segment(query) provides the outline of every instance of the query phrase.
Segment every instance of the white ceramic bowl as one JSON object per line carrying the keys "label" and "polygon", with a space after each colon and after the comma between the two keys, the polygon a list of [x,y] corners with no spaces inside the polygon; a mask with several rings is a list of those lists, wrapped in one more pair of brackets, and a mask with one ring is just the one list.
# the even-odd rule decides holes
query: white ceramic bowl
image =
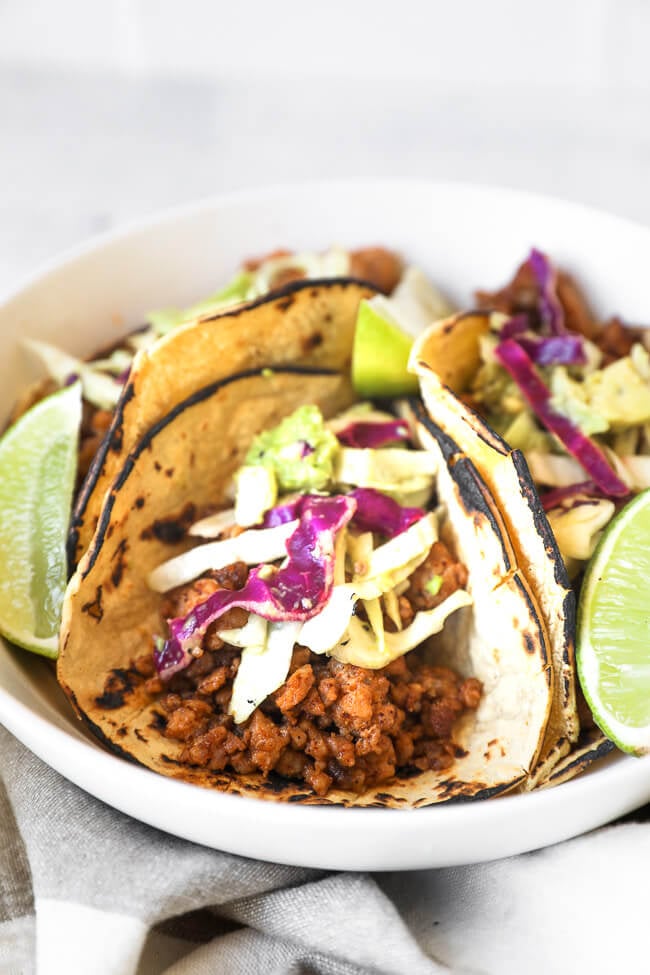
{"label": "white ceramic bowl", "polygon": [[[150,308],[191,303],[228,279],[242,258],[281,247],[321,249],[333,243],[354,246],[383,242],[419,265],[459,304],[470,303],[472,288],[496,286],[504,282],[534,243],[583,280],[596,308],[619,313],[630,321],[650,322],[650,291],[647,285],[650,230],[568,203],[497,189],[449,184],[395,183],[317,184],[234,194],[171,213],[90,243],[44,269],[0,306],[0,415],[8,412],[14,396],[29,375],[19,339],[27,335],[49,339],[76,353],[88,354],[129,327],[139,324]],[[44,661],[0,645],[0,720],[38,756],[82,788],[122,811],[166,831],[209,846],[267,860],[333,869],[406,869],[467,863],[507,856],[556,842],[600,825],[650,800],[650,761],[614,756],[573,782],[533,794],[408,811],[346,809],[273,803],[220,794],[160,777],[108,754],[83,731]]]}

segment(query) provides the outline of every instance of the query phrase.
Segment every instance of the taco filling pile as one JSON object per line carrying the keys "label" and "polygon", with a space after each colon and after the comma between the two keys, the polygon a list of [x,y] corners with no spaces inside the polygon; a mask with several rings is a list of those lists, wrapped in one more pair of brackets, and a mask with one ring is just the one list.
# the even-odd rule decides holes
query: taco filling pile
{"label": "taco filling pile", "polygon": [[574,655],[576,583],[601,527],[643,476],[650,408],[629,411],[623,389],[648,384],[650,370],[640,334],[589,320],[573,283],[535,250],[507,289],[479,295],[480,311],[457,315],[423,274],[382,248],[295,255],[284,251],[247,262],[224,289],[186,310],[168,309],[151,314],[149,324],[88,362],[31,342],[52,377],[35,395],[75,382],[84,400],[78,483],[67,542],[71,577],[63,603],[57,676],[78,714],[107,747],[162,774],[235,793],[312,802],[405,807],[526,790],[566,779],[610,747],[586,715],[581,722]]}
{"label": "taco filling pile", "polygon": [[477,311],[453,315],[433,324],[419,339],[413,357],[438,375],[470,410],[481,416],[510,448],[522,450],[571,577],[578,577],[595,548],[603,528],[631,495],[650,486],[650,343],[648,330],[625,325],[618,316],[602,321],[593,313],[573,276],[555,268],[547,256],[534,248],[507,285],[496,291],[476,291]]}
{"label": "taco filling pile", "polygon": [[[483,685],[474,677],[464,678],[412,651],[442,629],[449,615],[472,601],[466,590],[468,572],[439,538],[437,513],[399,503],[414,494],[428,505],[433,489],[436,459],[428,452],[407,449],[408,424],[366,406],[355,407],[325,424],[317,406],[304,406],[253,440],[243,466],[234,474],[235,506],[194,523],[189,534],[210,540],[158,566],[149,576],[149,586],[165,595],[160,610],[169,623],[154,652],[135,659],[134,669],[145,677],[144,689],[156,703],[164,736],[184,744],[178,761],[218,771],[275,773],[307,784],[318,795],[325,795],[333,785],[356,793],[392,779],[397,768],[444,770],[453,764],[458,748],[451,735],[456,720],[479,705]],[[112,676],[105,691],[108,701],[117,684]]]}

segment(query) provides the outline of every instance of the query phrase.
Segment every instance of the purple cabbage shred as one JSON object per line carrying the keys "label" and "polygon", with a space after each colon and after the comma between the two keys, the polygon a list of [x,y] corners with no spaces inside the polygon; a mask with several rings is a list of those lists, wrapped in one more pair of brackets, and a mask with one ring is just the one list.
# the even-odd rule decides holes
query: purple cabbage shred
{"label": "purple cabbage shred", "polygon": [[261,527],[266,528],[273,528],[297,519],[300,517],[304,505],[315,496],[309,495],[302,495],[289,502],[272,508],[266,511]]}
{"label": "purple cabbage shred", "polygon": [[537,305],[543,332],[552,335],[565,335],[567,331],[564,322],[564,312],[557,294],[557,271],[547,256],[537,249],[532,248],[528,258],[528,264],[537,282],[540,292]]}
{"label": "purple cabbage shred", "polygon": [[343,446],[355,448],[379,448],[393,442],[408,440],[410,435],[408,425],[403,421],[398,420],[388,421],[368,421],[355,421],[336,433],[337,438]]}
{"label": "purple cabbage shred", "polygon": [[551,262],[542,252],[533,248],[528,258],[528,264],[536,280],[539,290],[537,301],[540,334],[536,334],[532,317],[525,313],[516,314],[507,320],[501,328],[499,334],[501,340],[515,339],[534,363],[540,366],[565,365],[583,365],[587,362],[582,335],[569,333],[565,325],[563,309],[557,294],[557,273]]}
{"label": "purple cabbage shred", "polygon": [[304,440],[299,440],[300,452],[300,458],[302,459],[314,453],[315,448],[311,444]]}
{"label": "purple cabbage shred", "polygon": [[347,495],[355,499],[357,507],[351,523],[358,531],[379,533],[390,538],[400,534],[425,515],[425,511],[416,507],[404,507],[388,496],[376,490],[368,488],[356,488]]}
{"label": "purple cabbage shred", "polygon": [[508,319],[502,326],[499,331],[499,335],[502,340],[519,336],[521,334],[529,331],[530,327],[530,321],[528,315],[524,314],[517,314]]}
{"label": "purple cabbage shred", "polygon": [[560,440],[570,454],[575,457],[600,490],[608,496],[622,497],[628,494],[628,488],[619,478],[598,446],[589,438],[568,418],[554,410],[551,405],[551,392],[538,374],[530,357],[515,339],[506,339],[495,348],[495,356],[509,373],[519,388],[535,414],[543,425]]}
{"label": "purple cabbage shred", "polygon": [[568,505],[569,509],[583,503],[592,503],[602,499],[609,499],[620,503],[619,497],[612,498],[604,492],[591,480],[548,490],[540,496],[545,512],[557,507],[566,507],[565,502],[573,502]]}
{"label": "purple cabbage shred", "polygon": [[353,497],[339,495],[331,497],[305,497],[301,506],[300,523],[286,543],[288,562],[283,568],[270,570],[266,565],[252,570],[244,587],[239,590],[218,590],[197,606],[186,616],[169,620],[170,637],[161,649],[153,652],[158,674],[165,679],[189,664],[192,658],[191,650],[198,645],[207,628],[231,608],[240,607],[271,621],[306,621],[320,612],[330,597],[333,585],[336,533],[349,522],[356,510],[356,503]]}
{"label": "purple cabbage shred", "polygon": [[558,335],[543,337],[524,333],[516,336],[517,341],[535,363],[540,366],[557,365],[583,365],[587,361],[582,340],[579,335]]}
{"label": "purple cabbage shred", "polygon": [[[425,511],[416,507],[404,507],[382,492],[369,488],[356,488],[343,497],[353,498],[356,503],[356,510],[350,522],[351,526],[362,532],[371,531],[390,538],[400,534],[425,515]],[[273,508],[266,512],[262,527],[269,528],[285,524],[301,517],[306,505],[319,496],[303,495],[285,504]]]}

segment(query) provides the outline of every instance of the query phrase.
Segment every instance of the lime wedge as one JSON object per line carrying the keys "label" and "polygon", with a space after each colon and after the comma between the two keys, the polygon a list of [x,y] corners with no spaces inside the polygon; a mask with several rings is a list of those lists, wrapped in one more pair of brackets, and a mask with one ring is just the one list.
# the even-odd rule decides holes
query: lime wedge
{"label": "lime wedge", "polygon": [[39,402],[19,419],[0,439],[0,633],[16,644],[49,657],[56,657],[58,650],[58,631],[67,575],[65,544],[77,466],[78,437],[81,418],[81,384],[77,382]]}
{"label": "lime wedge", "polygon": [[381,295],[369,300],[364,300],[360,303],[355,334],[352,363],[352,380],[356,392],[363,397],[389,397],[412,394],[418,391],[418,379],[406,370],[413,338],[405,332],[392,320],[386,300]]}
{"label": "lime wedge", "polygon": [[585,577],[578,607],[577,649],[578,672],[583,690],[598,727],[623,750],[640,754],[650,750],[650,488],[637,496],[609,524],[589,564]]}

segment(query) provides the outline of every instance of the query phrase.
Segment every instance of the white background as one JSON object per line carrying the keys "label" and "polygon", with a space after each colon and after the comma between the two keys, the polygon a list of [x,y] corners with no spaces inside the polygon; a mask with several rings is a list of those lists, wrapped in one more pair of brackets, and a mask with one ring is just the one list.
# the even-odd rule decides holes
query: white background
{"label": "white background", "polygon": [[92,234],[163,207],[232,188],[322,177],[417,177],[468,180],[528,188],[582,201],[650,223],[650,125],[650,4],[642,0],[445,0],[331,0],[317,5],[306,0],[240,0],[228,3],[203,0],[0,0],[0,290],[5,290],[44,259]]}

